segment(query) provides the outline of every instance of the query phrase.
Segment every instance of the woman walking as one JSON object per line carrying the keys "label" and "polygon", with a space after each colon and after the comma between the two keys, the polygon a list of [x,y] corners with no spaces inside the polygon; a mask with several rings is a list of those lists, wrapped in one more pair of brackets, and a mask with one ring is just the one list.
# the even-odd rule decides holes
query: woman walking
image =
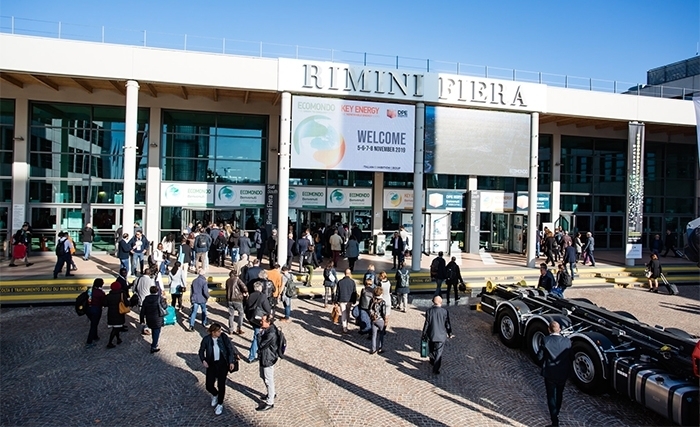
{"label": "woman walking", "polygon": [[152,341],[150,352],[153,353],[160,351],[158,346],[161,330],[164,324],[164,315],[161,315],[161,310],[167,310],[167,302],[161,295],[158,286],[151,286],[149,290],[150,294],[143,300],[140,312],[140,323],[143,324],[145,319],[145,323],[151,331]]}
{"label": "woman walking", "polygon": [[104,282],[102,278],[95,278],[92,288],[88,292],[89,304],[87,312],[87,316],[90,321],[90,327],[87,342],[87,346],[100,339],[98,336],[98,328],[102,313],[102,307],[106,296],[102,289]]}
{"label": "woman walking", "polygon": [[328,303],[332,302],[333,294],[336,285],[338,280],[334,262],[330,260],[327,265],[323,272],[324,281],[323,285],[325,290],[324,297],[324,308],[326,308]]}
{"label": "woman walking", "polygon": [[388,324],[387,313],[387,304],[383,297],[383,287],[378,287],[374,289],[374,298],[369,310],[372,330],[371,339],[371,347],[370,354],[379,353],[383,353],[383,346],[384,338]]}
{"label": "woman walking", "polygon": [[354,267],[359,257],[359,244],[355,237],[351,235],[347,243],[346,248],[346,255],[348,259],[350,271],[354,271]]}
{"label": "woman walking", "polygon": [[390,315],[391,309],[391,284],[389,280],[386,272],[382,271],[378,274],[379,284],[382,289],[382,297],[386,303],[386,316]]}
{"label": "woman walking", "polygon": [[662,267],[658,258],[657,254],[652,253],[650,257],[650,261],[646,266],[649,273],[648,279],[648,283],[650,288],[648,292],[658,293],[658,280],[661,276],[662,272]]}
{"label": "woman walking", "polygon": [[234,371],[235,365],[240,358],[240,356],[229,337],[222,332],[221,326],[217,323],[213,323],[208,329],[209,334],[202,339],[198,354],[201,361],[206,370],[206,390],[212,395],[211,406],[215,408],[215,414],[220,415],[223,410],[223,404],[225,396],[227,373]]}
{"label": "woman walking", "polygon": [[107,307],[107,318],[108,326],[111,330],[107,348],[115,348],[113,341],[116,337],[116,344],[121,344],[120,332],[125,323],[125,314],[120,312],[120,302],[124,302],[121,286],[118,282],[115,282],[110,285],[110,293],[105,297],[103,305]]}
{"label": "woman walking", "polygon": [[174,308],[177,302],[177,308],[181,310],[182,308],[182,296],[186,289],[186,284],[185,271],[182,267],[182,264],[178,261],[176,261],[168,275],[169,279],[171,298],[171,304]]}

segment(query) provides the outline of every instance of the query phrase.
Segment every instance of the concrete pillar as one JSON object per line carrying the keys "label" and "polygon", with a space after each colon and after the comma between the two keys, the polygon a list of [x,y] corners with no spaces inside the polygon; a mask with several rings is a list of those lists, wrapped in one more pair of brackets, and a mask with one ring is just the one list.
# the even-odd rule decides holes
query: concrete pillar
{"label": "concrete pillar", "polygon": [[[10,215],[8,227],[10,235],[7,236],[9,242],[11,235],[21,228],[22,224],[28,219],[28,207],[27,200],[29,172],[28,155],[28,148],[30,139],[29,130],[29,117],[28,100],[25,98],[16,98],[15,103],[14,152],[14,156],[12,166],[12,205],[10,209]],[[6,246],[6,256],[9,252],[9,243]]]}
{"label": "concrete pillar", "polygon": [[478,188],[478,183],[477,176],[470,175],[468,178],[467,187],[467,191],[471,191],[479,189]]}
{"label": "concrete pillar", "polygon": [[528,218],[527,241],[527,267],[536,267],[536,252],[537,226],[536,221],[537,215],[536,208],[537,210],[538,170],[539,130],[539,112],[531,113],[531,131],[530,160],[528,186]]}
{"label": "concrete pillar", "polygon": [[149,134],[148,136],[149,146],[144,148],[148,150],[148,162],[146,188],[146,200],[147,200],[144,224],[144,233],[150,241],[154,241],[158,242],[162,239],[159,233],[161,212],[160,205],[161,163],[161,159],[164,154],[162,150],[161,141],[162,134],[161,131],[161,108],[157,107],[150,108],[149,123]]}
{"label": "concrete pillar", "polygon": [[291,94],[283,91],[281,99],[280,133],[279,148],[279,162],[278,185],[279,193],[278,216],[278,259],[280,264],[283,264],[287,257],[288,237],[288,221],[289,201],[288,196],[289,192],[291,131]]}
{"label": "concrete pillar", "polygon": [[423,195],[423,178],[424,148],[425,103],[417,103],[416,109],[415,148],[414,161],[413,204],[413,219],[411,271],[420,271],[421,265],[421,260],[423,236],[423,223],[422,208],[424,204]]}
{"label": "concrete pillar", "polygon": [[555,223],[558,219],[560,215],[560,202],[561,198],[560,194],[561,180],[561,133],[554,133],[552,140],[552,176],[550,189],[551,193],[550,207],[551,215],[551,222]]}
{"label": "concrete pillar", "polygon": [[384,172],[375,172],[373,179],[373,200],[372,204],[373,208],[372,213],[372,236],[375,236],[383,230],[383,194],[384,188],[383,184],[384,180]]}
{"label": "concrete pillar", "polygon": [[130,80],[126,84],[126,108],[125,131],[124,164],[124,183],[122,220],[123,232],[133,236],[134,230],[135,190],[137,137],[138,127],[137,121],[138,117],[138,94],[139,86],[136,81]]}

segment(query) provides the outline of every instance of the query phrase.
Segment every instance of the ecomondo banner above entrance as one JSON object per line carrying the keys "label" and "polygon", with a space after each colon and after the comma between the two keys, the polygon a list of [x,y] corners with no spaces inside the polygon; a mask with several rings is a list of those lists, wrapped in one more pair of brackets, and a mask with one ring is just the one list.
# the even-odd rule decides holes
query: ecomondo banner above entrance
{"label": "ecomondo banner above entrance", "polygon": [[292,103],[292,143],[291,168],[299,169],[408,172],[414,171],[415,119],[415,107],[410,105],[354,101],[329,98],[294,96]]}
{"label": "ecomondo banner above entrance", "polygon": [[264,186],[255,186],[220,184],[206,183],[175,182],[173,183],[161,183],[161,206],[188,207],[262,207],[265,203],[265,193]]}

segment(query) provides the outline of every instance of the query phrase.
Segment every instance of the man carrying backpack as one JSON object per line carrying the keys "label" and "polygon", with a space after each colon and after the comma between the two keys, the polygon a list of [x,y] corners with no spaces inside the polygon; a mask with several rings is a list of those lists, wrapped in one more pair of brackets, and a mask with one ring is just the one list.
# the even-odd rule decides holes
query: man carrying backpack
{"label": "man carrying backpack", "polygon": [[203,231],[199,231],[201,232],[195,237],[194,241],[194,245],[195,257],[194,266],[195,270],[202,268],[206,274],[208,267],[208,253],[212,244],[212,240],[210,235]]}
{"label": "man carrying backpack", "polygon": [[397,308],[400,307],[402,312],[406,312],[408,301],[408,295],[410,291],[410,275],[409,271],[404,264],[400,264],[395,276],[396,284],[396,289],[395,291],[399,299]]}
{"label": "man carrying backpack", "polygon": [[65,276],[69,277],[74,275],[70,274],[70,270],[72,262],[71,258],[71,251],[72,245],[65,232],[60,232],[58,241],[56,243],[56,251],[57,261],[53,273],[53,278],[56,279],[58,274],[62,272],[64,264],[66,265],[66,272]]}
{"label": "man carrying backpack", "polygon": [[458,284],[464,284],[459,266],[456,263],[456,257],[452,257],[450,262],[446,266],[446,272],[447,294],[447,303],[449,306],[450,298],[451,288],[455,288],[454,289],[455,302],[461,298],[458,295]]}
{"label": "man carrying backpack", "polygon": [[278,337],[279,333],[277,327],[272,323],[270,315],[264,315],[261,319],[260,332],[258,338],[260,342],[259,351],[259,356],[260,376],[263,380],[267,390],[267,395],[262,397],[263,402],[256,409],[256,411],[267,411],[274,408],[274,402],[276,395],[274,376],[274,366],[279,358],[279,354]]}
{"label": "man carrying backpack", "polygon": [[432,281],[433,279],[436,283],[436,289],[434,295],[441,296],[441,287],[446,278],[446,263],[443,257],[444,253],[440,251],[435,259],[431,262],[430,271],[430,276]]}

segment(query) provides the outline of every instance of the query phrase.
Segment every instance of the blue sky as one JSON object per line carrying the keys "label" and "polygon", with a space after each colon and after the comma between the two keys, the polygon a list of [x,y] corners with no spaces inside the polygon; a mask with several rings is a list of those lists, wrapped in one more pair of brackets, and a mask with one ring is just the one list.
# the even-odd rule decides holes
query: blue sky
{"label": "blue sky", "polygon": [[[69,23],[148,31],[150,41],[166,33],[179,44],[180,35],[197,36],[268,42],[445,61],[617,81],[628,83],[645,83],[648,69],[695,56],[700,38],[700,0],[589,0],[585,1],[547,0],[489,0],[375,1],[359,0],[340,2],[262,0],[138,1],[132,0],[112,1],[0,0],[3,31],[7,31],[9,16],[64,23],[62,28],[70,28]],[[55,32],[55,25],[16,20],[17,24],[42,26]]]}

